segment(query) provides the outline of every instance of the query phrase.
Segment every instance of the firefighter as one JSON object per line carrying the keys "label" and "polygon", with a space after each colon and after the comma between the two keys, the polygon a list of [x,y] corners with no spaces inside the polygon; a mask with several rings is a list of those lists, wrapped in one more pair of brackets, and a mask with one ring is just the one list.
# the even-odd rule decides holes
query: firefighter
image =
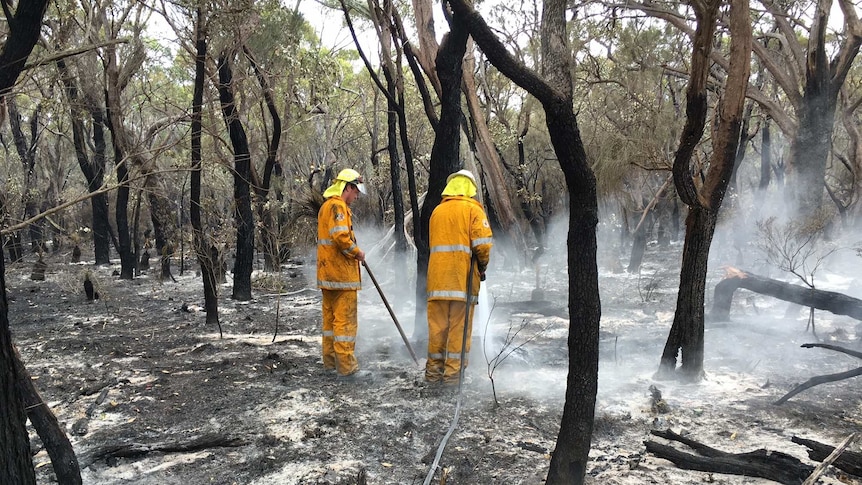
{"label": "firefighter", "polygon": [[[470,351],[473,311],[489,260],[492,243],[492,232],[481,203],[473,198],[477,192],[476,180],[469,170],[461,170],[447,177],[447,184],[442,194],[443,200],[433,211],[429,225],[430,255],[427,277],[427,317],[429,330],[428,351],[425,374],[426,381],[458,384],[460,375],[462,342],[465,322],[468,326],[465,353]],[[467,295],[467,279],[471,264],[471,258],[475,258],[472,274],[471,295]],[[466,314],[469,309],[469,321]]]}
{"label": "firefighter", "polygon": [[365,377],[367,372],[360,373],[358,363],[354,354],[358,323],[357,314],[357,291],[361,289],[360,262],[365,261],[365,253],[358,247],[352,225],[352,213],[349,207],[360,195],[366,193],[362,178],[358,172],[352,169],[343,169],[323,194],[325,201],[319,210],[318,219],[317,254],[317,285],[322,291],[322,353],[324,369],[335,369],[340,377]]}

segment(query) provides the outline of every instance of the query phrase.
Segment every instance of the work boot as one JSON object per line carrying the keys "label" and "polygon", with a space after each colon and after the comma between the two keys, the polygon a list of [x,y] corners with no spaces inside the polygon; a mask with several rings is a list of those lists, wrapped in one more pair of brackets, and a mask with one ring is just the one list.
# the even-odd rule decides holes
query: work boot
{"label": "work boot", "polygon": [[363,382],[372,381],[374,378],[373,374],[369,371],[365,370],[359,370],[347,375],[338,375],[338,380],[345,382]]}

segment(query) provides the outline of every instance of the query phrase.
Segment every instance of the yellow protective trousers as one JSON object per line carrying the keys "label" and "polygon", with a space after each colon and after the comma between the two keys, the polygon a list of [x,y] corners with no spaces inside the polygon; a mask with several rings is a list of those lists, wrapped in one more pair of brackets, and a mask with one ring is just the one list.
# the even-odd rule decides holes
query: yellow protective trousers
{"label": "yellow protective trousers", "polygon": [[[458,383],[461,363],[461,351],[465,320],[466,305],[464,301],[448,300],[429,300],[427,304],[427,315],[429,331],[428,342],[428,354],[425,373],[426,380],[434,382]],[[470,318],[467,331],[464,368],[468,363],[466,355],[469,353],[472,335],[472,322],[474,310],[474,305],[470,305]]]}
{"label": "yellow protective trousers", "polygon": [[322,308],[323,325],[322,354],[324,369],[336,369],[340,375],[349,375],[355,373],[358,369],[358,362],[354,354],[358,324],[357,315],[357,292],[353,290],[331,290],[323,289]]}

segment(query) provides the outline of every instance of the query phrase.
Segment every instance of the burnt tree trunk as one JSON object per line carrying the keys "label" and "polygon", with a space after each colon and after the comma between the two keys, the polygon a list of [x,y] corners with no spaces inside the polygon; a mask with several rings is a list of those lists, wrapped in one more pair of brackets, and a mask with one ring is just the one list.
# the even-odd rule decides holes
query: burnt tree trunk
{"label": "burnt tree trunk", "polygon": [[[524,195],[519,196],[520,207],[524,216],[527,220],[537,244],[538,248],[537,252],[543,252],[547,245],[545,221],[539,212],[534,211],[528,196],[528,189],[526,178],[526,174],[504,162],[505,167],[514,180],[516,185],[516,193]],[[518,167],[526,165],[525,158],[525,149],[523,140],[527,133],[529,128],[529,122],[525,122],[517,140]]]}
{"label": "burnt tree trunk", "polygon": [[710,314],[710,318],[717,321],[724,321],[728,320],[733,297],[736,290],[740,288],[803,306],[828,311],[837,315],[846,315],[862,321],[862,300],[836,292],[815,289],[796,285],[760,276],[744,271],[738,271],[734,276],[723,279],[715,287],[714,291],[713,304]]}
{"label": "burnt tree trunk", "polygon": [[162,280],[173,279],[171,268],[171,257],[173,256],[175,249],[169,238],[169,229],[172,228],[172,211],[168,201],[157,189],[159,188],[152,173],[145,178],[144,187],[147,193],[148,203],[150,210],[150,218],[153,228],[153,235],[156,249],[160,259],[160,269],[159,278]]}
{"label": "burnt tree trunk", "polygon": [[204,291],[206,318],[206,323],[218,325],[221,334],[218,311],[217,282],[215,271],[216,260],[212,258],[207,242],[207,238],[202,228],[200,198],[201,194],[201,163],[202,111],[204,84],[206,77],[205,65],[207,45],[203,10],[199,6],[197,13],[195,72],[191,126],[191,153],[190,218],[193,231],[194,246],[201,269]]}
{"label": "burnt tree trunk", "polygon": [[118,183],[115,212],[115,218],[119,245],[117,249],[120,257],[121,264],[120,279],[124,279],[129,280],[133,279],[136,267],[136,261],[132,246],[131,229],[129,224],[128,211],[129,195],[130,197],[129,172],[127,166],[122,159],[122,151],[117,149],[115,143],[115,159]]}
{"label": "burnt tree trunk", "polygon": [[571,75],[571,53],[566,28],[566,1],[546,0],[542,11],[541,38],[542,77],[527,68],[509,53],[480,15],[465,0],[451,0],[451,4],[456,17],[462,17],[475,41],[498,70],[536,98],[544,108],[548,133],[566,182],[569,200],[569,220],[567,246],[569,285],[568,303],[570,319],[568,340],[569,358],[565,403],[558,436],[546,481],[548,485],[584,483],[594,421],[598,374],[598,339],[601,310],[598,285],[596,226],[598,222],[598,207],[595,176],[588,161],[573,106],[573,87]]}
{"label": "burnt tree trunk", "polygon": [[714,234],[718,215],[701,207],[691,207],[686,222],[686,232],[681,265],[680,281],[674,321],[666,342],[661,359],[660,370],[660,377],[671,377],[676,369],[678,352],[681,352],[682,370],[686,379],[699,380],[703,373],[704,341],[704,303],[709,250]]}
{"label": "burnt tree trunk", "polygon": [[[129,201],[130,197],[129,164],[127,156],[131,155],[133,148],[124,125],[124,117],[122,108],[121,93],[123,89],[120,70],[117,59],[116,45],[106,46],[103,58],[106,84],[105,95],[105,103],[107,110],[107,124],[112,136],[114,155],[118,186],[117,190],[115,212],[115,218],[117,233],[117,251],[121,261],[120,279],[130,280],[134,278],[137,262],[132,245],[132,234],[129,222]],[[139,65],[133,62],[132,66]]]}
{"label": "burnt tree trunk", "polygon": [[689,207],[686,226],[678,296],[675,315],[660,361],[657,378],[669,378],[677,376],[677,357],[682,353],[679,374],[684,380],[697,381],[703,377],[704,335],[704,305],[708,257],[719,213],[736,159],[737,146],[739,142],[746,88],[749,78],[752,41],[748,0],[731,0],[729,25],[731,34],[730,61],[724,90],[718,104],[712,132],[712,152],[708,171],[699,186],[693,181],[693,174],[698,172],[691,166],[692,153],[702,137],[707,111],[707,82],[713,38],[721,2],[717,0],[710,0],[704,3],[693,3],[697,19],[692,56],[691,76],[687,93],[686,123],[674,161],[673,172],[674,183],[681,200]]}
{"label": "burnt tree trunk", "polygon": [[632,241],[632,245],[630,255],[629,264],[626,271],[631,274],[639,273],[647,245],[647,234],[648,230],[645,226],[648,224],[641,224],[640,227],[636,228]]}
{"label": "burnt tree trunk", "polygon": [[417,345],[427,340],[427,273],[430,254],[429,227],[431,213],[442,200],[442,194],[448,175],[459,170],[461,166],[459,158],[460,134],[460,125],[463,118],[461,103],[462,60],[465,53],[468,34],[465,24],[460,17],[454,17],[450,26],[452,30],[444,36],[436,60],[436,71],[441,83],[441,100],[440,117],[431,151],[428,190],[422,205],[419,220],[413,219],[416,225],[415,240],[417,252],[416,310],[414,329],[411,339]]}
{"label": "burnt tree trunk", "polygon": [[[101,188],[103,181],[105,167],[103,121],[98,109],[92,109],[93,117],[93,131],[94,151],[93,160],[90,159],[85,138],[86,131],[83,119],[84,108],[78,89],[76,81],[69,71],[64,60],[60,59],[56,63],[70,107],[73,142],[77,159],[79,166],[87,181],[89,191],[93,192]],[[110,264],[110,238],[108,202],[106,193],[99,193],[91,198],[95,264]]]}
{"label": "burnt tree trunk", "polygon": [[[40,204],[40,198],[37,194],[36,185],[37,174],[35,170],[36,152],[38,137],[39,114],[41,105],[36,107],[30,117],[29,121],[30,137],[25,136],[22,126],[22,119],[14,96],[8,95],[6,101],[9,118],[9,122],[15,147],[21,161],[24,174],[24,185],[22,189],[23,196],[24,220],[29,219],[37,215]],[[28,229],[32,252],[38,252],[45,251],[42,225],[44,223],[40,220],[29,225]]]}
{"label": "burnt tree trunk", "polygon": [[16,370],[18,374],[18,387],[26,410],[26,414],[48,452],[58,483],[62,485],[80,485],[82,481],[79,464],[72,445],[59,422],[40,395],[22,361],[16,349],[14,353]]}
{"label": "burnt tree trunk", "polygon": [[224,119],[230,138],[234,154],[234,189],[233,193],[235,208],[234,215],[237,239],[233,275],[234,276],[232,298],[239,301],[248,301],[252,298],[251,277],[253,267],[254,245],[254,218],[252,209],[250,188],[251,172],[250,154],[247,137],[238,115],[233,88],[233,76],[228,53],[222,53],[218,60],[218,72],[219,80],[218,91]]}
{"label": "burnt tree trunk", "polygon": [[[5,482],[17,484],[35,484],[35,474],[30,453],[29,438],[25,426],[25,417],[23,401],[17,386],[20,376],[16,369],[14,352],[8,318],[8,302],[6,297],[5,260],[0,253],[0,410],[0,475]],[[8,32],[5,42],[0,49],[0,98],[7,96],[18,78],[35,44],[38,40],[43,16],[48,4],[47,0],[33,0],[17,3],[14,15],[10,12],[11,6],[6,7]]]}
{"label": "burnt tree trunk", "polygon": [[260,222],[260,232],[264,254],[265,270],[274,272],[280,269],[282,262],[279,237],[280,233],[279,226],[273,205],[268,203],[272,184],[272,176],[278,165],[277,159],[281,136],[282,126],[281,118],[277,110],[273,93],[268,80],[258,64],[250,49],[244,46],[244,53],[251,64],[261,88],[264,102],[272,119],[272,134],[267,149],[267,155],[263,170],[263,178],[258,177],[257,172],[250,167],[251,174],[255,182],[254,187],[256,198],[256,205]]}
{"label": "burnt tree trunk", "polygon": [[[106,163],[105,115],[101,107],[92,101],[88,103],[93,122],[92,126],[93,150],[92,164],[85,173],[88,183],[88,189],[92,192],[99,190],[104,182]],[[93,214],[93,232],[95,256],[95,264],[110,264],[110,252],[111,232],[108,194],[100,193],[91,198]]]}
{"label": "burnt tree trunk", "polygon": [[[407,244],[405,226],[405,212],[401,182],[400,156],[398,150],[399,112],[403,112],[403,107],[398,104],[399,95],[400,73],[395,73],[389,55],[388,47],[390,43],[381,40],[381,56],[388,57],[381,64],[386,81],[387,99],[387,149],[389,156],[390,179],[392,195],[394,222],[394,231],[395,247],[398,253],[397,259],[401,259],[403,254],[407,249]],[[400,260],[397,264],[403,264]]]}
{"label": "burnt tree trunk", "polygon": [[8,318],[8,304],[6,296],[5,273],[5,260],[0,256],[0,392],[0,403],[3,411],[0,416],[0,474],[4,479],[4,483],[17,484],[35,484],[35,474],[31,457],[28,433],[25,426],[26,418],[24,401],[19,384],[22,378],[16,365],[16,357],[14,352]]}
{"label": "burnt tree trunk", "polygon": [[[661,357],[658,378],[670,378],[675,375],[679,351],[688,364],[686,372],[690,379],[698,380],[702,377],[703,337],[703,305],[705,286],[706,264],[712,233],[706,235],[699,232],[710,227],[708,223],[711,218],[714,230],[716,215],[711,216],[700,206],[690,167],[692,154],[703,136],[708,108],[706,82],[719,1],[708,1],[694,6],[697,24],[693,42],[691,73],[686,94],[686,120],[674,160],[673,176],[675,185],[682,200],[690,209],[686,219],[686,228],[676,312],[673,323]],[[705,250],[707,254],[697,254]]]}
{"label": "burnt tree trunk", "polygon": [[[400,122],[404,118],[402,52],[391,40],[395,37],[393,29],[394,22],[390,13],[394,8],[391,0],[385,0],[382,10],[379,6],[372,17],[378,28],[380,48],[381,66],[386,82],[385,87],[381,85],[381,90],[385,90],[387,102],[387,150],[389,154],[389,167],[394,219],[394,231],[395,247],[398,254],[396,258],[400,260],[407,249],[407,243],[405,227],[405,211],[401,181],[399,142],[407,139],[406,126],[406,121]],[[394,64],[391,57],[394,46],[396,58]],[[395,264],[404,264],[399,261]]]}

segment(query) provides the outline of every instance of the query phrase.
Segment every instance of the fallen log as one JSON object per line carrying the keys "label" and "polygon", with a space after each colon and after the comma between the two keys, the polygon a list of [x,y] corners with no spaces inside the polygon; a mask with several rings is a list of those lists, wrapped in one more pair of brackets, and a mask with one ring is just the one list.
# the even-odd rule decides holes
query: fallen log
{"label": "fallen log", "polygon": [[[839,373],[817,376],[811,378],[805,382],[797,386],[774,403],[777,405],[783,404],[792,397],[799,393],[817,385],[830,382],[834,382],[862,375],[862,366],[855,369]],[[862,359],[862,352],[860,352],[829,344],[809,343],[801,346],[803,348],[824,348],[836,351]]]}
{"label": "fallen log", "polygon": [[856,437],[856,433],[851,433],[839,446],[835,448],[831,454],[823,461],[816,466],[814,471],[805,481],[802,485],[814,485],[817,483],[819,478],[833,462],[841,456],[841,455]]}
{"label": "fallen log", "polygon": [[645,441],[646,451],[658,457],[671,461],[679,468],[699,471],[764,478],[787,485],[800,485],[813,473],[814,467],[805,464],[793,456],[781,452],[762,449],[740,454],[733,454],[724,452],[687,438],[668,430],[652,430],[651,434],[673,441],[679,442],[695,450],[698,455],[680,451],[670,446],[651,441]]}
{"label": "fallen log", "polygon": [[189,439],[150,443],[130,442],[109,444],[101,446],[84,454],[80,459],[81,469],[86,468],[100,460],[107,460],[113,458],[143,456],[153,452],[174,453],[189,453],[213,448],[238,447],[247,444],[246,440],[242,438],[211,434],[206,434]]}
{"label": "fallen log", "polygon": [[[841,454],[831,465],[847,473],[858,477],[862,477],[862,453],[852,451],[844,450]],[[836,448],[813,440],[793,436],[791,439],[792,442],[809,448],[808,454],[809,458],[815,461],[824,461]]]}
{"label": "fallen log", "polygon": [[862,321],[862,300],[837,292],[813,289],[760,276],[744,271],[729,267],[728,272],[729,276],[719,282],[715,287],[714,291],[713,306],[709,316],[715,321],[729,321],[729,313],[734,293],[739,287],[760,294],[766,295],[803,306],[825,310],[837,315],[845,315]]}

